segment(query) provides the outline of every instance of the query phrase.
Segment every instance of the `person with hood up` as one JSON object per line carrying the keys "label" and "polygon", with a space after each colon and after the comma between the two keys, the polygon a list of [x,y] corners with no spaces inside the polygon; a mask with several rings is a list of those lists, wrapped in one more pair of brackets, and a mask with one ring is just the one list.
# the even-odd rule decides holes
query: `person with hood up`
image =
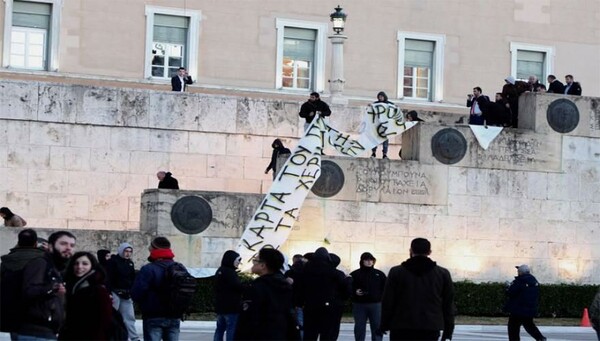
{"label": "person with hood up", "polygon": [[242,285],[239,277],[237,273],[237,268],[241,262],[241,258],[239,254],[232,250],[227,250],[222,257],[221,265],[217,270],[215,276],[214,288],[215,298],[215,311],[217,315],[216,326],[214,337],[214,341],[222,341],[225,334],[227,341],[233,340],[241,306]]}
{"label": "person with hood up", "polygon": [[364,252],[360,258],[360,267],[351,273],[352,281],[352,290],[353,314],[355,323],[354,330],[355,340],[360,341],[364,341],[366,336],[366,324],[368,319],[370,324],[371,336],[372,341],[382,340],[382,334],[380,333],[381,311],[381,302],[386,280],[385,274],[381,271],[374,268],[376,259],[370,252]]}
{"label": "person with hood up", "polygon": [[128,332],[128,336],[131,341],[135,341],[140,339],[135,328],[135,315],[133,303],[131,296],[131,291],[135,278],[135,269],[134,262],[131,260],[133,252],[133,248],[131,244],[124,242],[119,245],[117,254],[112,256],[107,263],[106,268],[108,273],[109,285],[112,293],[113,301],[113,307],[121,313]]}
{"label": "person with hood up", "polygon": [[546,340],[532,320],[537,314],[537,310],[539,302],[539,283],[536,278],[532,275],[528,265],[524,264],[517,267],[517,275],[507,290],[508,301],[504,309],[510,314],[508,322],[508,335],[510,341],[520,340],[520,328],[521,324],[529,334],[536,340]]}
{"label": "person with hood up", "polygon": [[300,279],[299,287],[302,288],[301,299],[304,305],[304,340],[316,340],[320,337],[321,340],[335,340],[339,332],[338,307],[337,303],[341,296],[348,291],[348,282],[343,272],[337,270],[327,249],[323,247],[319,247],[309,259],[308,263],[304,266],[304,271]]}
{"label": "person with hood up", "polygon": [[281,272],[284,262],[284,257],[280,251],[270,248],[262,248],[252,262],[251,272],[259,276],[244,290],[242,307],[234,339],[239,340],[299,340],[299,333],[296,327],[292,299],[292,288]]}
{"label": "person with hood up", "polygon": [[[377,101],[373,102],[374,103],[387,103],[391,104],[393,103],[388,100],[388,97],[386,93],[382,91],[380,91],[377,95]],[[382,144],[383,146],[383,153],[382,158],[384,159],[388,159],[387,155],[389,144],[389,140],[386,139]],[[376,157],[377,146],[376,146],[372,148],[372,153],[371,157]]]}
{"label": "person with hood up", "polygon": [[111,298],[109,292],[105,286],[105,274],[95,256],[88,252],[76,252],[69,263],[65,275],[67,293],[66,318],[65,326],[59,334],[59,340],[108,340],[113,312]]}
{"label": "person with hood up", "polygon": [[410,251],[410,258],[401,264],[390,269],[382,297],[382,309],[381,332],[390,330],[390,340],[438,340],[441,330],[443,330],[442,340],[451,340],[454,329],[454,291],[452,279],[448,270],[439,266],[429,258],[431,251],[431,243],[425,238],[416,238],[411,242]]}
{"label": "person with hood up", "polygon": [[179,189],[178,181],[176,178],[172,177],[172,173],[170,172],[160,171],[157,173],[157,177],[159,180],[158,188],[161,189]]}
{"label": "person with hood up", "polygon": [[282,141],[279,139],[275,139],[272,144],[273,151],[272,153],[271,160],[269,164],[265,170],[265,174],[267,174],[271,169],[273,172],[273,180],[275,180],[277,174],[276,169],[277,161],[279,156],[288,154],[287,155],[291,154],[291,151],[283,145]]}

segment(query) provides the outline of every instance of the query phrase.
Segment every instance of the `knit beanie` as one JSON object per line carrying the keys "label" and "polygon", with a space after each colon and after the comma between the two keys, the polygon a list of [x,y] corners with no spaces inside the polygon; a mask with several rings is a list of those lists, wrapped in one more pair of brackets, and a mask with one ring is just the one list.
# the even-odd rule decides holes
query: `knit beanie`
{"label": "knit beanie", "polygon": [[159,236],[160,237],[155,237],[151,243],[151,247],[155,249],[169,249],[171,248],[171,244],[169,240],[165,237]]}

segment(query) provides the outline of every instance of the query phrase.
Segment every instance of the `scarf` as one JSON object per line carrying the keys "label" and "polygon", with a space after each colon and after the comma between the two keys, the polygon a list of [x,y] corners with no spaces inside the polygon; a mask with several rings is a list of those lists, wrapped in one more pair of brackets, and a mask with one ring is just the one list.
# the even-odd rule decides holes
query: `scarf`
{"label": "scarf", "polygon": [[173,259],[175,256],[172,251],[171,249],[152,249],[150,252],[150,257],[149,255],[148,260],[152,262],[157,260],[160,259]]}

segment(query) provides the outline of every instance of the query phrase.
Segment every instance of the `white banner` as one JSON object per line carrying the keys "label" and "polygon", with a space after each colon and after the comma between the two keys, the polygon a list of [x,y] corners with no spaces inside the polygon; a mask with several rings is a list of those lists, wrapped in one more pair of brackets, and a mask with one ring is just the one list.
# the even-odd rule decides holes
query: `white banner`
{"label": "white banner", "polygon": [[238,244],[237,251],[242,257],[242,269],[247,270],[251,265],[251,260],[261,248],[267,247],[279,248],[287,239],[305,198],[320,175],[321,167],[321,154],[325,146],[325,134],[329,144],[342,154],[350,156],[359,156],[362,152],[367,151],[393,136],[398,135],[416,124],[415,122],[405,122],[401,111],[395,104],[378,102],[368,106],[359,130],[360,134],[357,138],[353,138],[350,134],[344,133],[328,125],[321,116],[316,117],[286,162],[281,168],[270,188],[245,229]]}
{"label": "white banner", "polygon": [[472,131],[480,145],[485,151],[494,139],[498,136],[503,129],[502,127],[491,126],[473,125],[469,125]]}

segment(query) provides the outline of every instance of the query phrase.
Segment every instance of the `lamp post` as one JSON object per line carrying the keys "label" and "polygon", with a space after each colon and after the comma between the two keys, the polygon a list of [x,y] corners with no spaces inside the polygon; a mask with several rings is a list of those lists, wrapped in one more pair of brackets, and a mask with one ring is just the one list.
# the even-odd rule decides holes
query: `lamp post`
{"label": "lamp post", "polygon": [[345,82],[344,75],[343,46],[344,42],[347,38],[347,36],[343,35],[344,28],[347,15],[342,11],[343,9],[338,5],[330,16],[335,34],[329,36],[330,41],[331,39],[332,49],[331,80],[329,80],[331,96],[331,102],[337,104],[347,104],[348,100],[343,95],[344,86]]}

